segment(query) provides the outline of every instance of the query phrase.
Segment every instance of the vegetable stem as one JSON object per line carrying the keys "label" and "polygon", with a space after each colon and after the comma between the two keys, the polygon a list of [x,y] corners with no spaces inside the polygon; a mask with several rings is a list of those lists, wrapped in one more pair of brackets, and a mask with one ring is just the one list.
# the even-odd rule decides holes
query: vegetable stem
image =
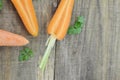
{"label": "vegetable stem", "polygon": [[45,53],[40,64],[39,65],[40,68],[43,72],[44,70],[46,65],[51,52],[52,48],[53,48],[56,41],[56,38],[52,35],[48,38],[47,42],[46,46],[47,46]]}

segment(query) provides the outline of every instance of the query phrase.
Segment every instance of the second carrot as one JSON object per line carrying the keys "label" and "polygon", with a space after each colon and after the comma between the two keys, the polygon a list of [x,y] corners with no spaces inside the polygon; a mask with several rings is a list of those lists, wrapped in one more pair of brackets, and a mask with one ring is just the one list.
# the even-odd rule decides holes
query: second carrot
{"label": "second carrot", "polygon": [[38,24],[35,12],[32,2],[32,0],[11,0],[14,5],[16,9],[24,24],[29,33],[33,36],[37,36],[38,34],[38,28],[39,30],[38,25]]}
{"label": "second carrot", "polygon": [[71,19],[73,9],[74,5],[74,0],[61,0],[61,1],[53,17],[50,22],[50,23],[47,28],[48,35],[49,33],[50,35],[50,36],[47,41],[46,44],[47,47],[44,55],[42,59],[40,64],[39,65],[40,68],[43,72],[44,70],[46,65],[52,49],[54,47],[56,40],[60,40],[64,39],[65,36],[67,32]]}

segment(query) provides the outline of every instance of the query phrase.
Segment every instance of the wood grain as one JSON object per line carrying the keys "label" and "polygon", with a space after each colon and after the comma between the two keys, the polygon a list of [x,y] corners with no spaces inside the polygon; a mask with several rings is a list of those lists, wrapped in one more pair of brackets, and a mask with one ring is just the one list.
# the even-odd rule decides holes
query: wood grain
{"label": "wood grain", "polygon": [[51,57],[49,61],[46,69],[44,74],[43,76],[41,72],[38,68],[38,62],[39,58],[41,59],[45,50],[45,46],[44,46],[46,41],[48,37],[48,35],[46,33],[46,28],[48,23],[52,16],[52,15],[56,9],[57,5],[57,1],[55,0],[46,0],[48,1],[42,0],[33,0],[33,5],[34,3],[35,10],[37,14],[38,21],[40,26],[40,30],[39,35],[38,37],[34,38],[30,35],[29,35],[24,26],[14,7],[10,1],[5,0],[4,3],[4,8],[0,13],[0,28],[5,30],[10,31],[15,33],[20,34],[24,36],[29,40],[30,40],[30,44],[26,46],[31,47],[34,53],[34,57],[30,60],[25,62],[19,62],[18,60],[19,50],[20,50],[24,47],[0,47],[0,80],[53,80],[54,76],[54,59],[55,49],[53,49]]}
{"label": "wood grain", "polygon": [[83,30],[81,34],[77,35],[69,35],[62,41],[57,43],[56,45],[56,49],[55,64],[55,80],[120,80],[120,53],[120,30],[120,22],[119,24],[120,17],[120,13],[119,15],[120,10],[118,9],[120,6],[120,1],[118,0],[76,0],[76,4],[74,8],[73,18],[72,19],[72,24],[78,15],[85,16],[85,20],[86,22]]}
{"label": "wood grain", "polygon": [[31,43],[26,46],[31,47],[34,52],[34,56],[31,60],[24,62],[19,62],[18,59],[19,51],[24,47],[0,47],[0,80],[120,80],[120,8],[120,0],[75,0],[75,4],[74,8],[73,13],[71,24],[73,24],[76,18],[80,15],[85,17],[85,25],[81,33],[82,34],[74,35],[67,35],[65,39],[62,41],[57,41],[57,42],[53,50],[51,55],[46,69],[44,75],[38,68],[38,60],[43,56],[45,49],[45,43],[49,35],[46,34],[46,28],[58,5],[60,1],[61,0],[33,0],[33,2],[37,16],[40,28],[39,36],[35,38],[34,38],[30,35],[29,35],[21,21],[21,20],[16,11],[10,0],[3,0],[4,6],[2,11],[0,11],[0,29],[2,29],[22,35],[29,39]]}

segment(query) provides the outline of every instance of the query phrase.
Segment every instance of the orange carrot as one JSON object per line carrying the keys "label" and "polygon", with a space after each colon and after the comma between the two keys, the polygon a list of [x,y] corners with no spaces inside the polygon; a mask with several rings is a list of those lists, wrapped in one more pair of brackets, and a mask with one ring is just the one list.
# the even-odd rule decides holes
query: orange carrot
{"label": "orange carrot", "polygon": [[32,0],[11,0],[15,7],[18,12],[18,13],[22,20],[26,28],[31,35],[36,36],[38,35],[38,24],[34,9],[32,2]]}
{"label": "orange carrot", "polygon": [[66,10],[63,16],[65,18],[62,19],[60,24],[58,28],[55,33],[55,35],[58,40],[62,40],[65,36],[67,32],[71,19],[72,12],[74,3],[74,0],[69,0]]}
{"label": "orange carrot", "polygon": [[29,43],[29,41],[23,37],[19,35],[15,34],[2,30],[0,30],[0,46],[23,46]]}
{"label": "orange carrot", "polygon": [[47,30],[48,34],[52,35],[48,38],[46,45],[47,45],[47,48],[45,52],[45,55],[44,55],[39,67],[40,67],[43,71],[45,67],[50,54],[51,50],[53,47],[56,41],[56,38],[58,40],[62,40],[65,36],[67,32],[69,24],[70,24],[72,13],[73,8],[74,4],[74,0],[61,0],[60,4],[57,10],[56,11],[56,12],[51,21],[49,25]]}
{"label": "orange carrot", "polygon": [[61,1],[53,17],[48,26],[47,30],[48,34],[53,34],[54,36],[55,32],[59,26],[60,24],[62,18],[63,20],[62,16],[63,17],[66,7],[68,3],[68,0],[61,0]]}

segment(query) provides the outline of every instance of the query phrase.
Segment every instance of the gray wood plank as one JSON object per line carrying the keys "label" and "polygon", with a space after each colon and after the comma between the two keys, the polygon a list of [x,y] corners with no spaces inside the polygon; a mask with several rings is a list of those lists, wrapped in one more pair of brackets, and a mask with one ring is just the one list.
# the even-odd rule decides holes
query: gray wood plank
{"label": "gray wood plank", "polygon": [[71,25],[72,24],[77,16],[80,15],[85,16],[86,23],[81,34],[77,35],[67,35],[65,39],[62,41],[58,41],[56,45],[56,49],[55,75],[55,80],[120,80],[120,65],[119,67],[120,61],[120,30],[120,11],[119,9],[120,5],[120,1],[118,0],[76,0],[75,5],[72,21]]}
{"label": "gray wood plank", "polygon": [[86,22],[82,32],[78,35],[67,35],[65,39],[62,41],[57,41],[56,47],[53,50],[46,69],[44,74],[42,74],[40,70],[38,68],[38,62],[39,56],[42,57],[45,49],[44,45],[48,37],[46,33],[46,29],[47,25],[55,11],[57,6],[57,3],[61,0],[33,0],[33,4],[34,4],[38,19],[40,26],[40,32],[38,37],[34,38],[28,34],[17,13],[15,9],[11,3],[10,0],[4,0],[4,7],[2,11],[0,13],[0,29],[2,29],[16,33],[24,36],[29,39],[31,43],[28,46],[33,49],[34,53],[35,56],[30,60],[25,62],[19,62],[18,59],[19,51],[24,47],[0,47],[0,80],[120,80],[120,65],[119,67],[120,61],[120,48],[119,50],[120,44],[120,31],[119,33],[120,27],[119,28],[120,22],[120,11],[119,9],[120,5],[120,1],[118,0],[76,0],[73,14],[71,24],[73,24],[77,16],[80,15],[85,16],[85,20]]}
{"label": "gray wood plank", "polygon": [[32,48],[33,52],[34,52],[34,56],[31,60],[23,62],[19,62],[18,60],[19,50],[20,50],[24,47],[0,47],[0,80],[53,80],[54,76],[54,61],[55,49],[53,49],[53,51],[48,63],[47,67],[43,76],[42,75],[41,71],[38,68],[38,61],[43,55],[45,48],[45,43],[48,37],[47,32],[46,34],[46,29],[47,25],[51,18],[57,6],[57,0],[33,0],[33,5],[34,3],[36,14],[37,12],[37,17],[39,22],[40,28],[39,36],[35,38],[34,38],[30,35],[29,35],[21,21],[21,20],[18,15],[10,0],[2,0],[4,1],[4,5],[3,9],[0,13],[0,28],[18,34],[25,36],[29,41],[30,39],[30,44],[26,45],[31,48]]}

